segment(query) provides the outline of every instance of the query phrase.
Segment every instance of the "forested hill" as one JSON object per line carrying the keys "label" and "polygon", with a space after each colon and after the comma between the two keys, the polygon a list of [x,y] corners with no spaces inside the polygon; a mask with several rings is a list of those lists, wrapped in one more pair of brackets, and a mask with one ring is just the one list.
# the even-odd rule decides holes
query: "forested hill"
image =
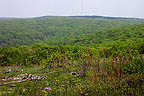
{"label": "forested hill", "polygon": [[144,39],[144,24],[135,24],[137,25],[126,26],[122,27],[114,28],[99,32],[91,34],[84,35],[80,35],[82,36],[77,37],[70,42],[74,42],[72,43],[76,45],[78,44],[81,45],[85,45],[90,46],[88,45],[92,46],[91,45],[101,44],[105,43],[104,44],[117,41],[120,42],[125,42],[129,43],[126,41],[137,41],[141,39],[141,40]]}
{"label": "forested hill", "polygon": [[[61,17],[51,16],[49,17],[45,16],[45,17],[22,19],[1,19],[0,22],[0,47],[5,46],[27,45],[31,45],[37,43],[45,43],[51,45],[76,45],[74,44],[80,45],[84,45],[89,43],[92,44],[98,44],[102,42],[104,41],[102,40],[110,41],[114,40],[119,39],[116,35],[121,35],[120,37],[122,36],[128,34],[124,32],[126,31],[122,31],[122,34],[117,34],[118,30],[121,30],[121,28],[130,26],[136,24],[144,24],[144,20],[142,19],[133,19],[112,17],[111,19],[107,17],[101,17],[101,16],[89,18],[91,16],[87,17]],[[112,29],[116,31],[117,32],[113,33]],[[143,25],[136,25],[138,26],[142,26],[143,28]],[[108,37],[113,37],[112,39]],[[127,29],[130,30],[134,30],[132,29]],[[106,31],[106,30],[110,30],[111,31]],[[126,32],[131,32],[132,31],[128,31]],[[86,37],[89,36],[91,37]],[[107,39],[102,39],[105,38]]]}

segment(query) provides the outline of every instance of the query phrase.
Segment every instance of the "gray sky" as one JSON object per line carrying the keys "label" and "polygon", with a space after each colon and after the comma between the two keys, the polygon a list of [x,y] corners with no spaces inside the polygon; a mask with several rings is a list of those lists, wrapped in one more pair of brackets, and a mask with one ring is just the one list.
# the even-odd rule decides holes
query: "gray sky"
{"label": "gray sky", "polygon": [[96,15],[108,16],[112,16],[131,17],[135,17],[144,18],[144,0],[0,0],[0,17],[36,17],[48,15],[66,16],[71,15]]}

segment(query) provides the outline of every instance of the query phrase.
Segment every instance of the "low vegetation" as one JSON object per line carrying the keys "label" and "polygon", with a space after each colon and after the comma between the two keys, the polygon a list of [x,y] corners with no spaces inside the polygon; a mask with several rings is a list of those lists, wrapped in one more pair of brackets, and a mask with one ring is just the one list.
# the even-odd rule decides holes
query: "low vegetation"
{"label": "low vegetation", "polygon": [[[144,33],[144,24],[137,24],[143,22],[136,19],[109,18],[95,17],[91,18],[87,17],[79,18],[81,17],[64,17],[60,19],[60,17],[43,17],[41,18],[36,18],[29,20],[22,19],[24,22],[28,22],[33,24],[37,24],[35,20],[41,20],[45,23],[49,24],[44,20],[49,20],[50,25],[53,25],[54,20],[56,19],[54,26],[59,26],[60,23],[63,28],[59,31],[61,35],[55,34],[47,35],[54,39],[50,40],[49,37],[39,42],[29,38],[29,32],[23,39],[26,43],[16,40],[16,43],[11,37],[9,41],[5,36],[10,36],[8,30],[6,35],[2,35],[0,46],[4,46],[0,48],[0,95],[3,96],[143,96],[144,94],[144,37],[143,39]],[[73,24],[74,22],[67,24],[66,22],[70,22],[71,19],[84,20],[79,22],[78,24],[82,24],[90,26],[92,24],[85,23],[81,23],[88,21],[91,23],[95,23],[89,20],[111,21],[115,20],[113,23],[119,22],[120,26],[114,25],[108,28],[104,27],[100,24],[99,31],[89,30],[89,26],[84,28],[88,28],[87,31],[83,31],[78,36],[78,34],[82,25],[75,27],[78,25]],[[70,39],[66,34],[62,32],[64,35],[63,37],[61,33],[62,29],[66,31],[67,27],[66,26],[78,28],[79,29],[78,33],[76,33],[71,30],[70,36],[75,36]],[[14,22],[18,22],[19,20],[10,19],[10,21],[4,20],[0,22]],[[36,36],[32,34],[38,33],[32,31],[31,36]],[[11,26],[16,26],[12,23],[7,23]],[[130,24],[130,26],[126,25],[122,26],[121,24]],[[61,24],[61,20],[67,20]],[[10,27],[14,30],[18,30],[14,27]],[[13,30],[13,36],[17,36]],[[57,36],[61,36],[58,40],[54,40],[59,37]],[[24,25],[22,28],[27,29]],[[33,29],[37,28],[33,25]],[[53,29],[56,27],[48,27]],[[25,34],[26,31],[24,33],[19,30],[21,33]],[[65,36],[69,38],[69,39],[66,39]],[[5,34],[5,32],[1,33],[1,34]],[[40,44],[34,44],[37,42]],[[16,46],[17,44],[22,46]],[[100,29],[103,27],[105,29]],[[49,41],[44,41],[47,39]],[[5,28],[2,30],[6,30]]]}
{"label": "low vegetation", "polygon": [[[8,48],[3,46],[0,50],[1,68],[0,73],[1,71],[1,79],[0,83],[1,83],[0,89],[1,91],[1,95],[34,95],[38,96],[42,95],[52,95],[71,96],[75,95],[80,96],[78,95],[89,96],[94,95],[101,96],[105,95],[112,96],[119,95],[126,96],[124,95],[136,96],[140,96],[143,94],[144,86],[143,69],[144,71],[144,58],[141,52],[143,52],[142,41],[140,42],[142,43],[131,46],[126,45],[122,46],[112,45],[108,47],[103,48],[103,47],[96,48],[92,47],[68,46],[50,46],[46,45],[38,44],[31,46],[10,47]],[[18,76],[24,74],[28,74],[24,77],[19,78],[22,81],[17,81],[14,79],[7,79],[10,78],[18,78]],[[7,72],[8,69],[22,70],[24,71],[17,71]],[[38,79],[35,76],[45,76],[48,78],[42,79],[43,78]],[[29,74],[31,74],[31,78],[35,78],[37,79],[29,79]],[[10,87],[14,83],[16,87]],[[12,81],[15,80],[15,82]]]}

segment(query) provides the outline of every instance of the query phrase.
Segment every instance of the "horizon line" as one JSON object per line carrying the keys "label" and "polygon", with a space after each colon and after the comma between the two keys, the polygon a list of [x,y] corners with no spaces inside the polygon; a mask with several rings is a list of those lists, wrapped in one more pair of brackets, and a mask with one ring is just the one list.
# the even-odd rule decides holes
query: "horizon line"
{"label": "horizon line", "polygon": [[23,17],[13,17],[15,16],[5,17],[7,16],[0,17],[1,20],[1,18],[6,19],[23,19],[34,18],[47,17],[77,17],[75,16],[81,17],[86,16],[89,17],[87,16],[91,17],[89,16],[93,17],[91,16],[103,17],[107,17],[112,18],[110,17],[115,18],[121,18],[134,19],[144,19],[144,17],[135,17],[121,16],[114,16],[100,15],[43,15],[41,16],[37,16]]}

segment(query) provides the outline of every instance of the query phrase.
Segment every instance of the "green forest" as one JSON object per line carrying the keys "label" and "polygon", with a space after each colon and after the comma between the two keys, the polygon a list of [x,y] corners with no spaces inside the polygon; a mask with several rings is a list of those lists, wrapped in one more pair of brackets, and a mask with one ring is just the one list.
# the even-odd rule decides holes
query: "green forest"
{"label": "green forest", "polygon": [[[105,17],[89,18],[85,17],[40,17],[42,18],[38,18],[18,19],[8,19],[0,20],[0,45],[1,47],[6,46],[13,46],[26,45],[30,45],[40,43],[42,43],[50,45],[82,45],[87,46],[89,45],[100,44],[108,40],[109,41],[114,41],[116,40],[129,38],[129,35],[135,35],[135,33],[130,31],[137,30],[143,31],[142,30],[143,25],[137,25],[140,24],[144,24],[144,20],[142,19],[122,19],[118,18],[114,19],[110,19]],[[115,37],[119,32],[120,37]],[[137,35],[141,35],[140,33],[138,34],[137,32]],[[125,29],[127,33],[122,33],[125,32]],[[116,31],[119,30],[120,32]],[[109,37],[114,36],[111,38]],[[130,25],[135,25],[133,26]],[[135,27],[137,26],[138,28]]]}
{"label": "green forest", "polygon": [[8,18],[0,19],[0,96],[143,96],[144,94],[144,19],[132,18],[109,17],[97,16],[43,16],[45,17],[27,18]]}

